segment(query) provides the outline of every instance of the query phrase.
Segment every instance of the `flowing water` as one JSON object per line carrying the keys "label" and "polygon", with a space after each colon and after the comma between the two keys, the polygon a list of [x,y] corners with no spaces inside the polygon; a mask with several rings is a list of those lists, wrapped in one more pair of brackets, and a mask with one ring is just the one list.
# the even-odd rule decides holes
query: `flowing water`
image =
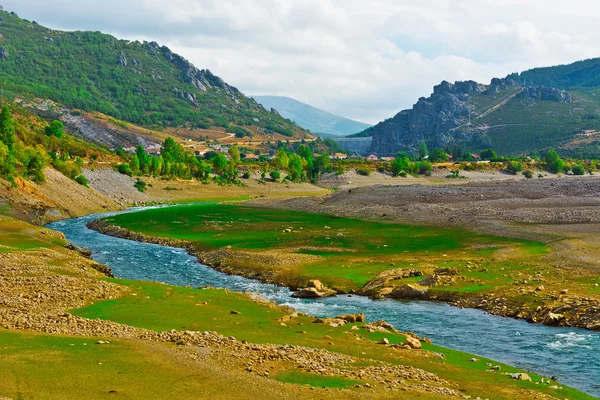
{"label": "flowing water", "polygon": [[126,240],[103,235],[87,228],[85,223],[108,214],[104,214],[62,221],[50,224],[50,228],[63,232],[72,244],[92,250],[93,259],[110,267],[117,277],[130,279],[162,282],[174,285],[209,286],[244,292],[250,290],[276,302],[319,317],[331,317],[349,313],[364,312],[369,321],[384,319],[403,331],[410,331],[433,340],[436,344],[490,358],[550,377],[555,375],[560,382],[600,398],[600,333],[571,328],[553,328],[490,315],[478,310],[454,308],[445,304],[429,302],[403,302],[392,300],[372,300],[359,296],[339,296],[316,300],[304,300],[292,298],[289,289],[221,273],[201,264],[184,250]]}

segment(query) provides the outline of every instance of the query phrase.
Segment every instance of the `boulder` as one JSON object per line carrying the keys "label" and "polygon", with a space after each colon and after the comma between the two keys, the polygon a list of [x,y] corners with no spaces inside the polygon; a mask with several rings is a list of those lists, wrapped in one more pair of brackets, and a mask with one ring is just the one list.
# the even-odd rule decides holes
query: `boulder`
{"label": "boulder", "polygon": [[411,336],[407,336],[405,340],[405,344],[409,346],[413,349],[421,349],[422,347],[421,343],[418,339]]}
{"label": "boulder", "polygon": [[424,299],[427,295],[427,288],[419,285],[405,284],[393,289],[391,293],[387,296],[392,298],[407,299]]}
{"label": "boulder", "polygon": [[389,345],[390,342],[389,341],[387,338],[382,338],[379,342],[379,344],[388,345]]}
{"label": "boulder", "polygon": [[516,380],[527,381],[531,382],[532,381],[530,376],[528,374],[524,373],[516,373],[510,375],[511,378]]}
{"label": "boulder", "polygon": [[542,322],[545,325],[551,325],[549,326],[555,325],[557,325],[566,317],[562,314],[557,314],[550,312],[544,318]]}
{"label": "boulder", "polygon": [[315,298],[328,297],[336,295],[337,293],[335,290],[328,288],[319,281],[317,280],[310,280],[307,287],[294,292],[293,297],[298,298]]}
{"label": "boulder", "polygon": [[366,321],[364,313],[360,313],[356,314],[350,314],[336,317],[337,319],[341,319],[344,320],[349,323],[364,322]]}
{"label": "boulder", "polygon": [[452,267],[447,267],[449,268],[437,268],[434,272],[435,275],[442,276],[456,276],[458,275],[458,271],[457,269]]}
{"label": "boulder", "polygon": [[394,269],[380,272],[375,278],[370,281],[361,289],[359,293],[363,295],[373,295],[374,292],[389,285],[393,281],[395,280],[418,276],[422,276],[424,274],[420,271],[415,269]]}
{"label": "boulder", "polygon": [[337,327],[344,326],[347,322],[346,320],[338,318],[316,318],[313,323],[324,324],[333,327]]}
{"label": "boulder", "polygon": [[5,59],[9,57],[9,52],[5,49],[2,47],[0,47],[0,59]]}

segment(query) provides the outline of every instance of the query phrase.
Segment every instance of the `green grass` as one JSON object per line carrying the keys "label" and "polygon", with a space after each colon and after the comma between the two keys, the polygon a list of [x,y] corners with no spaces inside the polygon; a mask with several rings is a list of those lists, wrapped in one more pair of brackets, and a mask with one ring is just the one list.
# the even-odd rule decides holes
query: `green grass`
{"label": "green grass", "polygon": [[288,252],[318,256],[317,260],[296,266],[293,272],[305,279],[319,279],[328,285],[342,291],[360,288],[380,272],[396,267],[417,267],[421,264],[441,264],[440,259],[467,260],[473,258],[491,259],[499,249],[514,248],[525,256],[544,254],[550,250],[547,245],[537,242],[482,235],[460,229],[427,227],[335,217],[330,215],[219,204],[197,204],[193,205],[148,210],[135,213],[118,215],[107,219],[109,223],[149,235],[179,239],[192,242],[198,250],[208,251],[229,246],[239,250]]}
{"label": "green grass", "polygon": [[138,341],[118,341],[105,345],[95,344],[98,339],[0,331],[0,397],[6,396],[12,399],[48,399],[163,398],[179,398],[196,399],[199,393],[209,396],[218,396],[220,390],[226,390],[228,385],[222,378],[213,376],[205,370],[197,369],[193,371],[169,355],[155,345]]}
{"label": "green grass", "polygon": [[359,381],[351,380],[335,376],[325,376],[297,371],[287,371],[276,376],[276,379],[280,382],[303,385],[308,385],[313,387],[332,388],[340,389],[349,387],[360,383]]}
{"label": "green grass", "polygon": [[[516,389],[534,389],[549,393],[549,389],[531,383],[514,381],[503,375],[487,372],[486,362],[502,365],[502,371],[523,372],[516,368],[479,357],[480,362],[474,363],[469,361],[474,355],[424,343],[424,350],[444,354],[444,359],[429,354],[426,358],[422,352],[396,351],[377,344],[384,336],[393,344],[404,343],[404,335],[387,332],[368,332],[362,329],[355,331],[351,329],[353,325],[360,326],[364,324],[351,324],[338,328],[312,323],[312,317],[300,316],[282,326],[278,318],[289,313],[282,308],[257,303],[238,293],[213,289],[195,289],[171,286],[155,283],[118,280],[111,279],[110,281],[128,286],[133,290],[126,296],[118,299],[101,301],[86,307],[71,311],[73,314],[88,318],[98,318],[157,331],[177,330],[216,331],[220,334],[255,343],[286,344],[326,349],[361,359],[361,365],[376,365],[380,361],[423,368],[444,378],[459,383],[466,393],[477,395],[483,386]],[[320,387],[337,388],[349,387],[359,382],[337,377],[324,377],[292,369],[284,369],[275,374],[275,379],[284,382]],[[560,393],[570,399],[590,399],[590,397],[571,389],[566,388]],[[500,395],[494,398],[513,398],[510,394]],[[530,374],[535,381],[540,380],[538,375]],[[236,315],[230,313],[231,309],[241,313]]]}

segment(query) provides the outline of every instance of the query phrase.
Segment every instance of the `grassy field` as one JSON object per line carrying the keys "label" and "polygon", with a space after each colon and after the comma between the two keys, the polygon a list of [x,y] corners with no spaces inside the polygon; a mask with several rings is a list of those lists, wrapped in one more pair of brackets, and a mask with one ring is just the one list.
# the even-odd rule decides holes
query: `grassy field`
{"label": "grassy field", "polygon": [[[412,226],[386,222],[375,222],[343,218],[327,215],[219,204],[200,204],[179,207],[148,210],[139,213],[118,215],[107,219],[109,223],[144,234],[190,241],[200,251],[209,251],[230,246],[232,250],[280,255],[311,255],[289,265],[271,267],[285,283],[286,276],[305,282],[310,279],[317,279],[341,292],[358,290],[383,271],[395,268],[416,268],[431,274],[436,267],[457,267],[465,279],[443,289],[469,292],[490,290],[498,286],[510,284],[515,277],[510,274],[527,268],[521,262],[550,252],[546,245],[538,242],[483,235],[459,229]],[[244,267],[264,271],[265,265],[245,260]]]}
{"label": "grassy field", "polygon": [[[281,345],[286,344],[329,350],[355,358],[352,368],[386,365],[413,366],[435,374],[465,395],[493,399],[534,398],[541,393],[551,394],[552,390],[545,385],[513,380],[501,373],[489,373],[487,363],[498,364],[481,357],[479,362],[471,362],[472,355],[424,343],[424,351],[396,350],[377,344],[384,336],[393,344],[404,343],[404,335],[390,332],[368,332],[358,323],[337,328],[314,323],[312,317],[300,316],[282,324],[280,318],[289,315],[289,310],[255,301],[245,295],[222,290],[175,287],[156,283],[94,278],[80,268],[82,260],[78,254],[65,250],[59,237],[46,230],[6,217],[0,217],[0,241],[7,249],[0,257],[0,278],[9,285],[0,285],[0,298],[6,299],[3,308],[19,307],[19,297],[34,298],[39,290],[34,286],[23,286],[19,292],[7,291],[12,282],[36,277],[58,283],[60,275],[84,279],[87,287],[105,281],[130,288],[123,297],[95,302],[69,312],[80,317],[107,320],[160,332],[171,330],[213,331],[252,343]],[[178,346],[174,343],[157,343],[135,339],[54,335],[29,331],[2,330],[0,334],[0,398],[31,399],[179,398],[184,399],[207,398],[239,399],[250,398],[333,398],[355,399],[371,397],[380,399],[397,398],[399,392],[388,392],[381,384],[369,391],[353,388],[357,384],[370,383],[369,379],[350,379],[343,376],[309,373],[285,362],[270,361],[270,378],[246,372],[243,358],[217,349]],[[25,263],[20,265],[8,275],[1,275],[5,261],[36,257],[40,259],[33,264],[47,264],[47,270]],[[402,398],[439,399],[440,395],[407,388]],[[560,396],[585,400],[591,397],[565,387]],[[501,364],[503,372],[518,372],[515,368]],[[111,340],[109,344],[97,344],[98,340]],[[21,314],[40,312],[20,309]],[[530,373],[534,383],[541,378]],[[39,251],[47,248],[53,252]]]}
{"label": "grassy field", "polygon": [[[353,330],[354,325],[361,327],[363,323],[351,324],[336,328],[321,324],[315,324],[312,317],[300,316],[282,325],[279,319],[290,313],[284,309],[251,301],[245,295],[214,289],[193,289],[146,282],[110,280],[117,283],[126,285],[133,289],[127,296],[114,300],[103,301],[71,312],[82,317],[106,319],[137,327],[160,331],[175,329],[200,331],[213,330],[225,336],[233,336],[237,339],[260,344],[287,344],[317,348],[323,348],[361,359],[361,364],[375,366],[381,361],[395,365],[404,365],[422,368],[459,385],[461,391],[475,397],[479,395],[486,398],[513,398],[516,389],[535,388],[547,393],[553,391],[534,383],[515,381],[500,373],[489,373],[487,363],[501,366],[503,372],[515,373],[521,370],[482,358],[477,363],[471,362],[472,355],[424,343],[425,352],[392,350],[377,343],[385,337],[393,344],[405,342],[402,334]],[[341,388],[369,382],[351,380],[336,376],[324,376],[296,370],[285,365],[276,366],[272,375],[277,381],[318,387]],[[589,397],[567,388],[561,395],[572,399]],[[445,358],[433,357],[433,353],[443,353]],[[530,374],[535,383],[541,378],[534,374]],[[240,314],[230,314],[233,309]],[[493,397],[489,393],[498,393]]]}

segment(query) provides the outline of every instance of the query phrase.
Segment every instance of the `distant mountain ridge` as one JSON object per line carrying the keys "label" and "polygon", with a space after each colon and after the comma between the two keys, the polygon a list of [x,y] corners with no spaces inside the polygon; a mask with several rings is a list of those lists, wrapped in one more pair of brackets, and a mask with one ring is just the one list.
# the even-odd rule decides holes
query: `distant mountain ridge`
{"label": "distant mountain ridge", "polygon": [[382,155],[391,155],[401,150],[416,154],[419,145],[424,142],[431,148],[448,148],[456,145],[470,151],[478,151],[491,147],[501,154],[520,155],[556,148],[564,154],[591,157],[600,157],[600,58],[582,61],[567,65],[534,69],[509,75],[504,78],[495,78],[487,85],[469,81],[451,83],[444,81],[435,87],[431,96],[420,98],[411,109],[401,111],[396,115],[354,136],[373,136],[372,152]]}
{"label": "distant mountain ridge", "polygon": [[364,130],[370,127],[371,125],[335,115],[288,97],[276,96],[253,96],[254,99],[268,109],[272,108],[276,110],[284,117],[293,121],[302,127],[311,131],[312,133],[339,136],[350,135]]}

